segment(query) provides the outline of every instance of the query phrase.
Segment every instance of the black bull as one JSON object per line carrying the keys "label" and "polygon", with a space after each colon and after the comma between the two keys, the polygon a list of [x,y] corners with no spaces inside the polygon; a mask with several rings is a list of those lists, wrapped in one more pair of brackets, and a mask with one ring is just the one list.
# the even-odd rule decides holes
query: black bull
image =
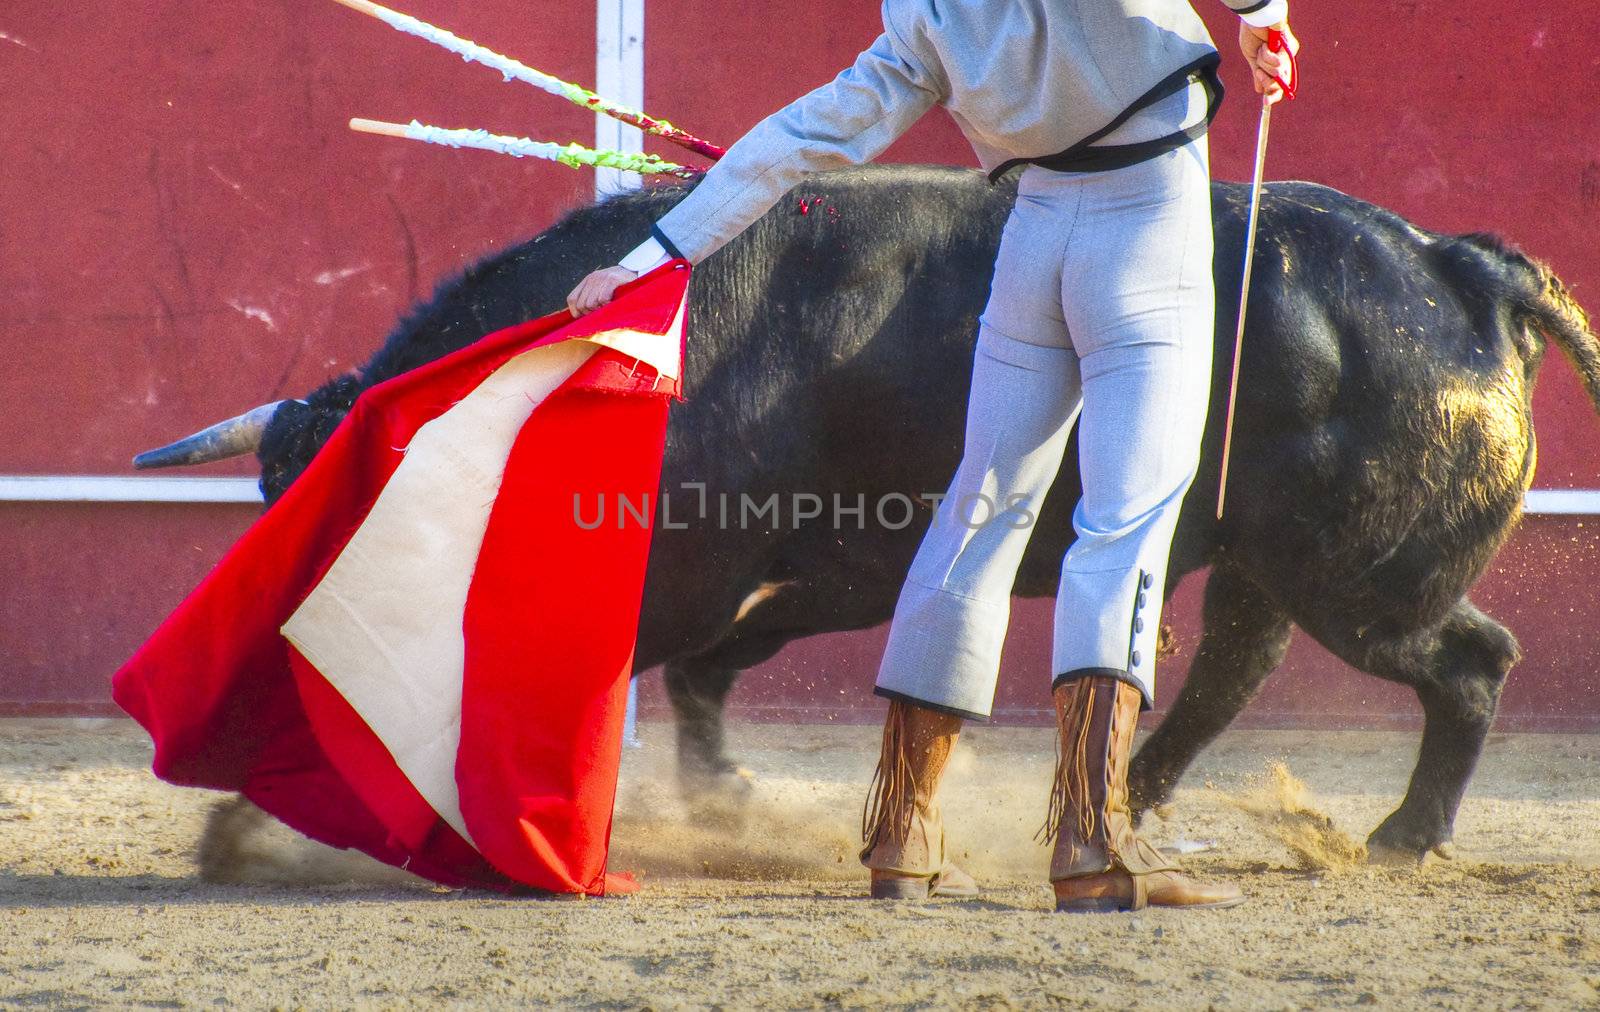
{"label": "black bull", "polygon": [[[1445,845],[1519,646],[1464,596],[1516,523],[1535,460],[1529,401],[1547,338],[1564,348],[1600,405],[1600,342],[1550,271],[1489,238],[1430,235],[1384,210],[1315,184],[1272,183],[1265,194],[1245,345],[1227,518],[1215,521],[1221,422],[1235,329],[1247,189],[1214,183],[1217,362],[1202,463],[1182,514],[1165,589],[1208,564],[1203,635],[1180,698],[1135,759],[1130,780],[1139,810],[1164,802],[1197,753],[1235,718],[1284,656],[1293,623],[1354,668],[1414,688],[1426,715],[1420,755],[1403,803],[1371,834],[1373,847],[1417,858]],[[637,651],[639,671],[661,664],[679,723],[680,770],[690,790],[731,789],[736,777],[723,749],[721,704],[739,672],[807,634],[871,627],[887,619],[930,512],[924,503],[904,528],[899,496],[942,492],[959,459],[976,326],[1012,192],[966,170],[880,166],[816,177],[694,273],[685,394],[671,417],[663,482],[678,529],[658,529],[651,552]],[[541,235],[474,265],[413,311],[364,368],[278,410],[262,439],[263,486],[269,500],[283,493],[363,388],[519,321],[554,310],[583,273],[619,258],[684,191],[669,186],[579,209]],[[1014,590],[1025,597],[1053,594],[1081,485],[1073,447],[1039,518]],[[777,522],[721,523],[717,502],[764,501],[775,493],[783,504]],[[822,516],[796,526],[788,509],[796,492],[827,503]],[[868,504],[865,520],[831,516],[834,498]],[[877,502],[890,501],[886,525],[873,514]]]}

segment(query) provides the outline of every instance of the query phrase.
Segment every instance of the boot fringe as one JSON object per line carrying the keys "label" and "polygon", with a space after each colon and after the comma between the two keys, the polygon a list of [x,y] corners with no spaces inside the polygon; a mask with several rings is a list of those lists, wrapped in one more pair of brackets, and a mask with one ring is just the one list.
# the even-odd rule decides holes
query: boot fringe
{"label": "boot fringe", "polygon": [[1090,802],[1089,741],[1092,721],[1089,717],[1097,703],[1095,678],[1082,678],[1070,683],[1070,697],[1062,703],[1060,712],[1085,715],[1072,729],[1073,733],[1069,755],[1063,740],[1067,735],[1059,730],[1056,736],[1056,765],[1045,822],[1035,834],[1034,839],[1046,845],[1054,843],[1059,835],[1062,821],[1071,810],[1077,813],[1077,840],[1092,839],[1097,827],[1097,806]]}
{"label": "boot fringe", "polygon": [[909,836],[914,816],[914,807],[910,802],[915,797],[916,779],[909,760],[908,704],[892,699],[884,725],[880,756],[863,810],[861,838],[868,849],[878,844],[881,834],[888,834],[884,838],[897,845],[903,844]]}

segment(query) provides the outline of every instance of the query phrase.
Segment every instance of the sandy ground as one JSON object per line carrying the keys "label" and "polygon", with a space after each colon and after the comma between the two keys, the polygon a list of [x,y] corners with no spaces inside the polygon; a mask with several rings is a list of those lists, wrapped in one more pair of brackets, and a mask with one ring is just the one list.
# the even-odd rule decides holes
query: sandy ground
{"label": "sandy ground", "polygon": [[[1364,836],[1400,797],[1416,746],[1414,734],[1233,732],[1203,757],[1167,819],[1148,827],[1156,842],[1215,841],[1216,849],[1187,859],[1194,872],[1240,880],[1252,901],[1235,911],[1072,916],[1050,914],[1043,849],[1029,840],[1041,817],[1052,758],[1045,730],[980,728],[965,736],[944,795],[954,844],[988,889],[981,901],[920,906],[868,903],[854,853],[861,798],[877,743],[875,729],[768,725],[739,728],[734,747],[756,776],[742,819],[685,814],[671,787],[670,728],[648,725],[643,749],[628,752],[612,865],[641,872],[646,890],[625,900],[527,901],[439,890],[366,861],[304,845],[285,831],[242,818],[230,846],[212,854],[212,871],[237,880],[221,885],[198,877],[197,844],[213,795],[163,786],[148,774],[149,744],[133,724],[107,721],[0,721],[0,1005],[376,1007],[549,1004],[615,1007],[893,1006],[1406,1007],[1600,1007],[1600,736],[1495,735],[1457,825],[1458,858],[1404,871],[1346,862],[1336,844]],[[1265,772],[1276,760],[1309,785],[1304,802],[1333,820],[1315,830],[1326,868],[1286,847],[1272,827],[1228,798],[1284,799]]]}

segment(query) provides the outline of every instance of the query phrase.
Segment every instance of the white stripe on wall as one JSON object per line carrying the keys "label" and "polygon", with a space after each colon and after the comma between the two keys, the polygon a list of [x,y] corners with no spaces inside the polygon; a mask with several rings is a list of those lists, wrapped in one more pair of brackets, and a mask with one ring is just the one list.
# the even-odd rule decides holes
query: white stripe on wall
{"label": "white stripe on wall", "polygon": [[0,502],[125,503],[260,503],[262,499],[256,478],[77,475],[0,475]]}
{"label": "white stripe on wall", "polygon": [[1525,493],[1525,512],[1532,514],[1555,515],[1600,515],[1600,490],[1585,489],[1569,490],[1544,490],[1535,489]]}
{"label": "white stripe on wall", "polygon": [[[157,503],[260,503],[261,499],[256,478],[86,475],[0,475],[0,502]],[[1525,501],[1525,512],[1534,515],[1600,516],[1600,489],[1550,490],[1528,491]]]}
{"label": "white stripe on wall", "polygon": [[[644,106],[644,58],[645,0],[597,0],[596,69],[596,93],[637,110]],[[643,150],[642,131],[601,114],[596,114],[596,147],[617,149],[626,153],[637,153]],[[601,168],[596,171],[596,196],[602,196],[642,186],[639,174]]]}

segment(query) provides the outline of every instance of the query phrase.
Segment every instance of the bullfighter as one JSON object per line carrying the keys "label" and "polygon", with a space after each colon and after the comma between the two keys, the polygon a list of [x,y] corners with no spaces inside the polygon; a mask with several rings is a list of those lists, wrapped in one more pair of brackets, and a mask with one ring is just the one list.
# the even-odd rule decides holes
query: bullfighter
{"label": "bullfighter", "polygon": [[[621,263],[589,274],[568,297],[574,314],[606,304],[618,286],[675,256],[699,263],[752,223],[809,173],[872,160],[936,103],[950,111],[992,179],[1021,166],[1016,203],[1004,230],[975,354],[963,458],[918,550],[900,594],[874,691],[890,700],[863,836],[874,898],[977,895],[976,883],[949,860],[936,788],[964,720],[986,720],[991,710],[1013,581],[1039,507],[1054,478],[1076,421],[1084,492],[1072,518],[1077,537],[1062,561],[1053,630],[1052,689],[1059,726],[1058,764],[1044,832],[1055,841],[1050,873],[1058,911],[1111,911],[1145,906],[1226,907],[1243,901],[1239,888],[1196,883],[1134,832],[1125,779],[1138,715],[1151,706],[1164,577],[1179,508],[1196,470],[1208,404],[1213,327],[1212,236],[1206,132],[1221,99],[1220,56],[1187,0],[885,0],[882,35],[839,77],[766,118],[737,143]],[[1240,17],[1239,41],[1257,92],[1276,102],[1290,61],[1266,46],[1269,30],[1283,31],[1291,53],[1299,48],[1287,26],[1287,0],[1221,0]]]}

